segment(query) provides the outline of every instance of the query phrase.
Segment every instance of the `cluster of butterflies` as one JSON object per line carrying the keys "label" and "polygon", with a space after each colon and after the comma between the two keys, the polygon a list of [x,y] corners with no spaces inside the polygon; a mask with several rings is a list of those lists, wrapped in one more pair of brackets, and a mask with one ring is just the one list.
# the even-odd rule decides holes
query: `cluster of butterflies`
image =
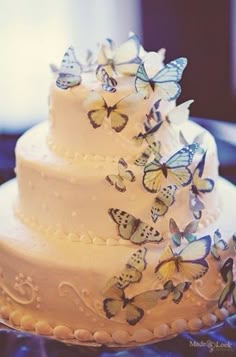
{"label": "cluster of butterflies", "polygon": [[191,284],[190,282],[184,282],[174,285],[173,281],[171,280],[166,281],[163,285],[163,289],[155,289],[146,291],[130,298],[125,295],[125,290],[130,284],[139,282],[142,278],[142,272],[146,269],[147,263],[146,258],[147,248],[141,248],[134,252],[119,275],[112,278],[108,283],[103,291],[104,298],[103,303],[103,308],[107,318],[111,318],[116,316],[122,310],[124,311],[126,320],[128,324],[133,325],[137,324],[141,319],[144,316],[145,310],[151,309],[156,306],[159,300],[165,299],[170,295],[172,295],[172,299],[174,303],[178,304],[182,299],[184,292],[188,290]]}

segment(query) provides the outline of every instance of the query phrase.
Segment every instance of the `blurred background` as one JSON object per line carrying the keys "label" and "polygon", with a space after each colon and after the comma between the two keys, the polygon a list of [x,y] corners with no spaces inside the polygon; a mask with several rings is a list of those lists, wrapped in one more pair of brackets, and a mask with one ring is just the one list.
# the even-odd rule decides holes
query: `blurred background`
{"label": "blurred background", "polygon": [[[83,55],[87,48],[96,49],[97,43],[108,37],[112,38],[118,44],[126,40],[129,31],[136,32],[146,50],[157,50],[164,46],[167,50],[166,62],[181,56],[187,56],[189,63],[181,81],[182,89],[181,102],[188,99],[196,100],[191,107],[191,115],[198,121],[212,131],[216,138],[225,142],[230,147],[223,147],[224,155],[223,159],[225,167],[223,174],[233,180],[236,174],[230,163],[235,160],[236,123],[236,0],[201,0],[195,1],[177,0],[69,0],[0,0],[0,42],[2,51],[0,59],[1,80],[0,85],[0,175],[6,179],[13,175],[11,168],[14,163],[13,152],[16,138],[25,130],[38,122],[47,118],[47,96],[51,79],[49,63],[59,64],[66,48],[70,45],[74,46],[79,57]],[[222,150],[219,141],[220,155]]]}

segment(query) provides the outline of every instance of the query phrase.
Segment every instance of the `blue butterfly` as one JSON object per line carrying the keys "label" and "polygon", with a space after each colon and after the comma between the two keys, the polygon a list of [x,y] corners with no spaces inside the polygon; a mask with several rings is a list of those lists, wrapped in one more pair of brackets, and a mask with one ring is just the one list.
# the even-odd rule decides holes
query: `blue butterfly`
{"label": "blue butterfly", "polygon": [[[135,80],[135,87],[137,92],[142,92],[145,99],[149,98],[152,92],[154,92],[157,88],[160,97],[166,100],[174,100],[178,98],[181,92],[181,88],[178,83],[182,77],[182,74],[187,64],[187,59],[183,57],[176,59],[165,65],[166,66],[159,71],[160,65],[160,61],[159,61],[156,53],[149,53],[144,59],[138,68]],[[156,73],[153,74],[154,70]]]}
{"label": "blue butterfly", "polygon": [[56,85],[60,88],[63,89],[67,89],[69,88],[80,84],[82,79],[81,76],[82,71],[82,67],[80,63],[78,61],[75,54],[73,47],[69,47],[67,51],[66,51],[62,60],[61,65],[58,72],[58,77],[56,81]]}
{"label": "blue butterfly", "polygon": [[220,232],[218,228],[214,233],[214,234],[213,238],[214,242],[211,248],[211,253],[216,260],[220,260],[220,256],[218,252],[218,250],[220,250],[224,251],[228,249],[229,248],[227,243],[222,238],[221,232]]}
{"label": "blue butterfly", "polygon": [[231,297],[234,307],[236,307],[236,281],[233,280],[233,260],[232,258],[228,258],[225,262],[220,271],[223,280],[226,284],[226,285],[220,295],[218,302],[218,308],[222,308],[225,302],[229,300]]}
{"label": "blue butterfly", "polygon": [[160,160],[155,158],[151,163],[145,166],[143,180],[143,184],[146,190],[152,193],[158,192],[161,188],[166,183],[176,185],[177,187],[182,186],[187,186],[191,182],[192,178],[192,173],[188,167],[192,162],[194,155],[199,148],[199,144],[192,144],[183,148],[170,157],[166,162],[161,163]]}

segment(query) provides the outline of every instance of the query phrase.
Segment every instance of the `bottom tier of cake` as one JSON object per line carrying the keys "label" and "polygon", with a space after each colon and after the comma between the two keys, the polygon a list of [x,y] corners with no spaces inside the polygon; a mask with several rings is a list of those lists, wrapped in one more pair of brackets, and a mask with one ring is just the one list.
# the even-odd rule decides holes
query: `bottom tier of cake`
{"label": "bottom tier of cake", "polygon": [[[220,273],[220,268],[228,257],[235,259],[235,248],[231,238],[236,226],[235,213],[232,209],[232,202],[236,202],[236,191],[234,186],[221,178],[219,185],[222,197],[223,210],[220,219],[198,234],[198,239],[208,234],[212,236],[214,231],[219,228],[224,239],[228,242],[229,248],[220,252],[221,258],[218,262],[210,253],[207,259],[209,270],[203,277],[193,281],[184,294],[179,297],[178,304],[173,298],[174,292],[164,299],[160,298],[154,307],[142,298],[147,291],[162,291],[164,285],[155,277],[154,270],[167,243],[166,239],[158,245],[148,244],[141,249],[145,256],[145,262],[138,279],[116,295],[117,291],[107,296],[105,287],[113,276],[118,276],[125,269],[130,258],[141,247],[121,245],[104,245],[99,241],[74,240],[50,234],[50,229],[45,229],[44,235],[19,221],[14,214],[14,203],[17,197],[17,186],[14,180],[2,186],[0,191],[0,312],[2,321],[11,327],[53,337],[67,342],[92,345],[101,344],[123,346],[147,343],[172,336],[186,330],[196,331],[205,326],[210,326],[223,319],[229,314],[235,312],[235,308],[227,303],[219,310],[218,299],[225,285]],[[182,279],[173,280],[176,285],[181,284]],[[112,313],[106,304],[109,300]]]}

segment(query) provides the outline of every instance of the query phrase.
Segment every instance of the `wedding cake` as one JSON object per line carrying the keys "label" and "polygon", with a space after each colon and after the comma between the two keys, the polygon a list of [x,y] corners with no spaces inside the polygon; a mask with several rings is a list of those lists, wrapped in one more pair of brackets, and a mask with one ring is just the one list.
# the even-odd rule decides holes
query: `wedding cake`
{"label": "wedding cake", "polygon": [[165,49],[148,53],[141,46],[136,35],[130,34],[127,41],[118,47],[109,39],[99,47],[96,57],[89,52],[83,64],[78,60],[72,47],[65,52],[60,68],[53,66],[55,81],[50,88],[49,103],[49,120],[27,131],[19,140],[16,147],[16,179],[3,185],[0,190],[0,313],[2,321],[11,327],[53,337],[70,343],[117,346],[138,345],[173,336],[186,330],[194,331],[213,325],[235,311],[236,303],[234,213],[230,204],[236,200],[236,191],[232,184],[218,177],[218,159],[215,141],[210,133],[188,119],[192,100],[176,105],[176,100],[181,93],[180,81],[188,60],[183,56],[164,65]]}

